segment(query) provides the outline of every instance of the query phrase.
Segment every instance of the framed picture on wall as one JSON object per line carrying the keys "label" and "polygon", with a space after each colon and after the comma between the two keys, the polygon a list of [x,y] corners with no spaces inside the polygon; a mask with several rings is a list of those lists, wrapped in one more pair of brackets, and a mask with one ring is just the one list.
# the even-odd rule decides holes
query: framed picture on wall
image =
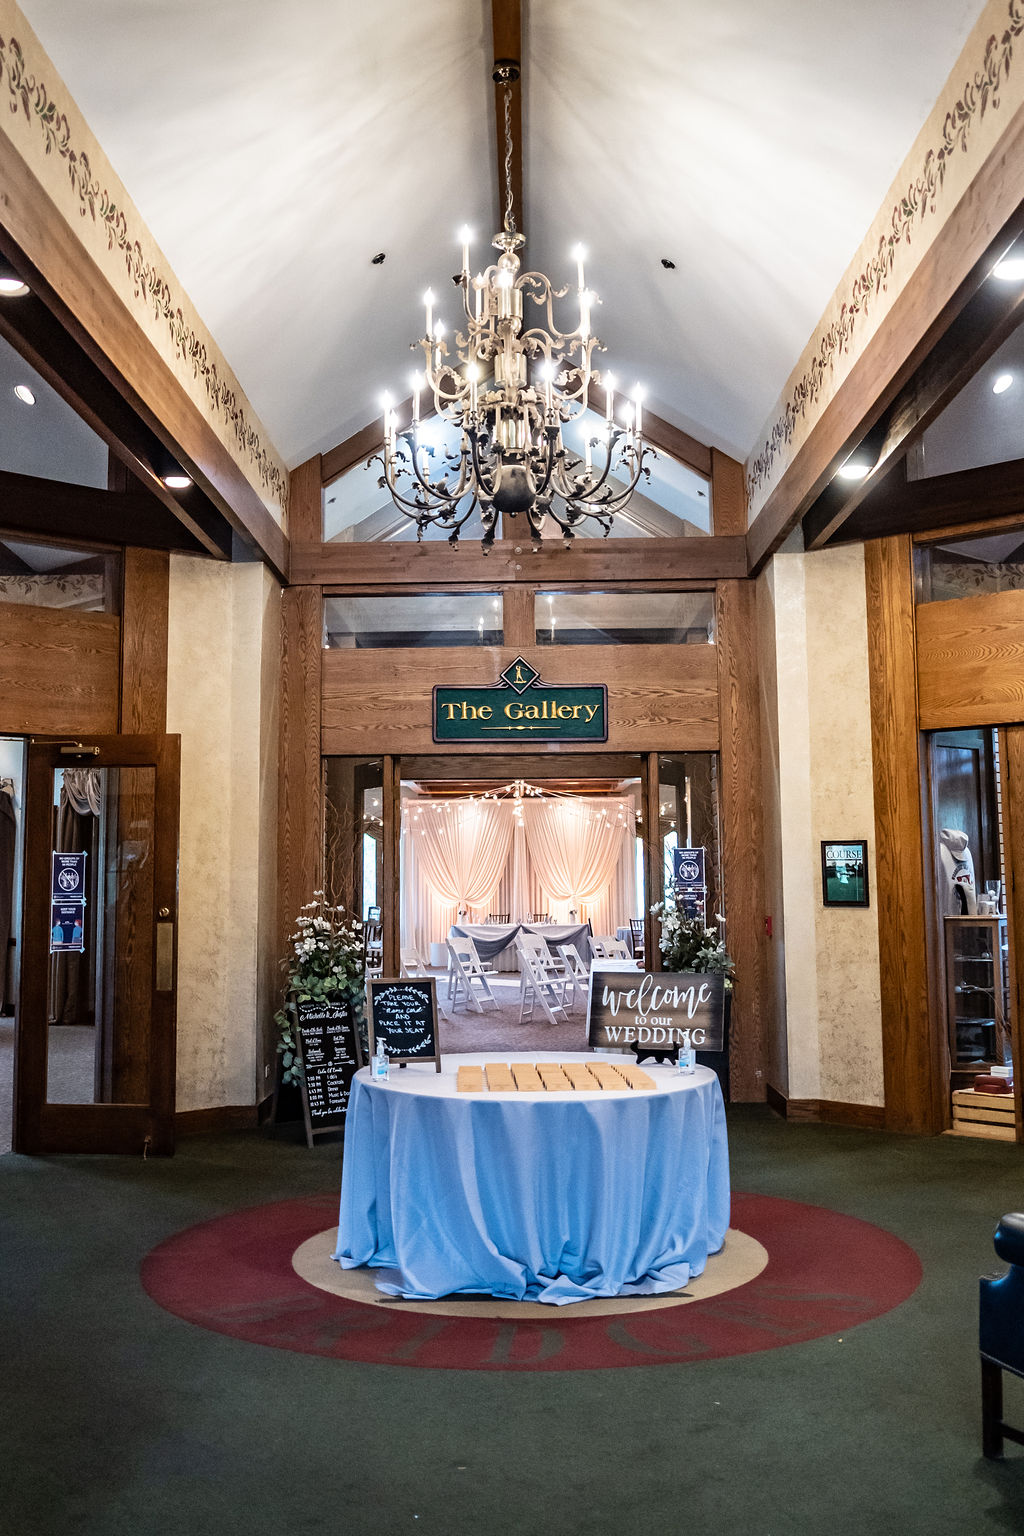
{"label": "framed picture on wall", "polygon": [[824,906],[853,907],[869,907],[867,856],[867,840],[848,840],[822,840],[821,845],[822,875],[822,898]]}

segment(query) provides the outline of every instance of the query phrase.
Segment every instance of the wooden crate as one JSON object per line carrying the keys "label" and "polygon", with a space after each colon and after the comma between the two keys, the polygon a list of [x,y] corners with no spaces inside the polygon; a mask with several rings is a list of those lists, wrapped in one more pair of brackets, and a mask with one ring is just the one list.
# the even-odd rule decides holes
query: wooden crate
{"label": "wooden crate", "polygon": [[969,1088],[953,1091],[953,1134],[1011,1141],[1016,1139],[1014,1094],[997,1094],[981,1092]]}

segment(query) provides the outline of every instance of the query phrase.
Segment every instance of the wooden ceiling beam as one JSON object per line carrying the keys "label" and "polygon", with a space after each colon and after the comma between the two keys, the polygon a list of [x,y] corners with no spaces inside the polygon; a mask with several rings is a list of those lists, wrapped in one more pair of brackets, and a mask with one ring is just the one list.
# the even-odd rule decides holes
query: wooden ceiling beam
{"label": "wooden ceiling beam", "polygon": [[200,553],[208,552],[157,499],[145,492],[111,491],[0,471],[0,528],[11,534],[65,540],[74,545],[88,544],[126,545]]}
{"label": "wooden ceiling beam", "polygon": [[[1024,515],[1024,458],[915,480],[906,480],[900,463],[881,488],[838,525],[830,540],[835,543],[908,533],[915,534],[952,529],[1005,517],[1010,523]],[[979,531],[979,536],[999,530],[990,523]]]}
{"label": "wooden ceiling beam", "polygon": [[[496,71],[501,64],[514,64],[519,71],[522,61],[522,29],[521,0],[492,0],[493,57]],[[519,233],[524,233],[522,101],[521,80],[518,76],[508,82],[512,145],[511,176],[512,211],[515,228]],[[508,192],[508,181],[506,177],[506,135],[505,114],[506,84],[496,80],[494,86],[498,204],[496,229],[503,228]]]}

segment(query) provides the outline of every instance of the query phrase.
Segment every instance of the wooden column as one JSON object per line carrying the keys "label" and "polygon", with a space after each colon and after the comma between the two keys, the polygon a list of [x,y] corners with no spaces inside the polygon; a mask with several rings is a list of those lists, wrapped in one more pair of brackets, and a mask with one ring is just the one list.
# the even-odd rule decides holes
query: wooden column
{"label": "wooden column", "polygon": [[937,1133],[943,1127],[945,1100],[939,1018],[933,1021],[929,1005],[928,913],[925,894],[931,888],[925,869],[922,796],[923,781],[918,723],[914,599],[910,537],[900,536],[865,544],[876,844],[876,903],[878,915],[886,1128],[902,1132]]}
{"label": "wooden column", "polygon": [[[282,638],[280,712],[278,866],[278,948],[282,955],[299,911],[323,883],[323,796],[321,762],[321,680],[323,629],[323,596],[319,585],[285,587],[282,596]],[[311,542],[321,537],[322,519],[321,457],[317,454],[291,472],[289,490],[289,532],[294,543]]]}
{"label": "wooden column", "polygon": [[646,965],[649,970],[660,969],[660,942],[661,924],[651,914],[651,907],[663,899],[664,893],[662,850],[660,831],[660,801],[659,758],[657,753],[645,753],[641,759],[641,799],[643,823],[642,838],[644,853],[644,891],[645,949]]}
{"label": "wooden column", "polygon": [[[1016,1065],[1021,1062],[1021,1045],[1024,1034],[1021,1025],[1021,1007],[1024,990],[1024,726],[1014,725],[999,731],[999,763],[1001,790],[1002,830],[1007,886],[1005,905],[1009,946],[1010,1034],[1012,1060]],[[1016,1134],[1018,1143],[1024,1141],[1024,1074],[1017,1065],[1014,1087]],[[1023,873],[1019,884],[1014,875],[1018,869]]]}
{"label": "wooden column", "polygon": [[165,734],[166,728],[168,645],[169,555],[167,551],[126,547],[124,555],[121,622],[121,669],[120,730],[122,734]]}
{"label": "wooden column", "polygon": [[716,620],[721,732],[720,775],[721,844],[727,945],[735,963],[736,986],[732,1002],[730,1057],[731,1097],[735,1100],[764,1100],[771,1008],[766,951],[760,722],[756,644],[755,588],[752,582],[725,581],[718,583]]}
{"label": "wooden column", "polygon": [[535,590],[531,587],[505,587],[502,594],[503,630],[503,645],[521,651],[536,644],[535,619]]}

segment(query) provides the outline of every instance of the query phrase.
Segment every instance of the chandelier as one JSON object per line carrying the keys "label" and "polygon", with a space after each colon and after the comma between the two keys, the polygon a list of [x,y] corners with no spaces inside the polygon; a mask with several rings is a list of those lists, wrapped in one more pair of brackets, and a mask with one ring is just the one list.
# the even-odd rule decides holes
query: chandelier
{"label": "chandelier", "polygon": [[[581,522],[592,521],[609,536],[614,516],[627,505],[653,453],[642,437],[642,390],[621,403],[617,420],[615,378],[592,369],[593,353],[605,350],[591,330],[591,312],[598,300],[584,282],[584,251],[576,247],[578,324],[567,333],[556,329],[553,303],[569,295],[570,285],[555,289],[545,274],[519,271],[525,237],[516,230],[512,204],[511,84],[520,76],[518,63],[498,61],[492,78],[504,86],[505,170],[506,203],[502,231],[492,240],[499,258],[471,277],[469,230],[462,230],[462,269],[457,279],[462,315],[450,343],[443,322],[434,315],[434,294],[425,293],[426,329],[418,344],[424,355],[424,371],[413,375],[411,422],[400,430],[390,399],[385,397],[381,487],[389,490],[396,506],[416,523],[418,540],[431,525],[447,532],[454,548],[467,521],[479,511],[484,554],[492,547],[500,518],[524,519],[535,551],[540,548],[545,518],[554,519],[568,549]],[[604,389],[604,421],[595,427],[583,424],[582,453],[565,446],[563,428],[587,412],[592,383]],[[439,416],[456,430],[457,447],[439,449],[427,439],[421,414],[424,394]]]}

